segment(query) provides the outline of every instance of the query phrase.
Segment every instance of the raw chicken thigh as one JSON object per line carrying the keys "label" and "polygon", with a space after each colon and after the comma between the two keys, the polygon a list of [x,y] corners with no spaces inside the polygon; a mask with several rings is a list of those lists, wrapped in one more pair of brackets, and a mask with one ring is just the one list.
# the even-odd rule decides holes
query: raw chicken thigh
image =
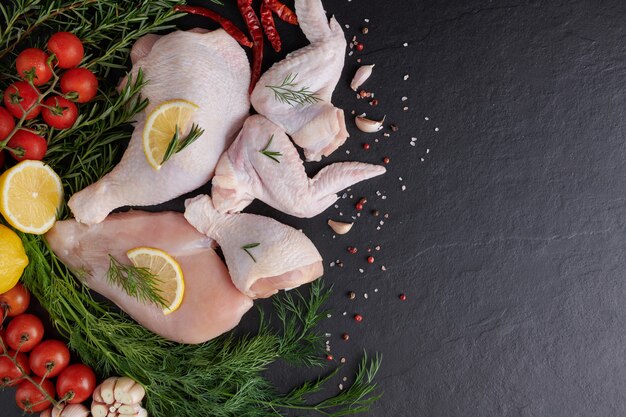
{"label": "raw chicken thigh", "polygon": [[[150,35],[139,40],[132,54],[134,62],[132,73],[136,74],[141,67],[148,82],[142,91],[142,96],[150,99],[150,104],[138,117],[130,143],[121,161],[111,172],[95,183],[72,196],[68,204],[77,220],[82,223],[93,224],[100,222],[115,208],[130,205],[142,206],[163,203],[202,186],[212,178],[218,158],[231,142],[241,127],[249,111],[248,85],[250,80],[250,68],[245,53],[235,40],[220,29],[209,33],[202,33],[177,31],[161,37]],[[187,148],[171,157],[158,171],[148,163],[143,150],[142,135],[146,115],[163,102],[180,98],[192,102],[200,106],[193,116],[187,129],[194,123],[204,129],[204,134]]]}
{"label": "raw chicken thigh", "polygon": [[[201,343],[216,337],[236,326],[242,317],[252,306],[252,300],[234,287],[224,264],[211,247],[212,241],[189,225],[181,213],[168,212],[154,213],[132,211],[112,214],[103,222],[97,225],[89,226],[70,220],[58,222],[45,237],[55,254],[80,277],[87,286],[112,301],[139,323],[151,331],[171,340],[182,343]],[[107,276],[110,263],[109,254],[123,264],[132,264],[126,255],[127,251],[141,245],[163,250],[175,258],[183,270],[185,285],[184,298],[179,308],[166,316],[157,305],[144,303],[130,296],[119,287],[108,283]]]}
{"label": "raw chicken thigh", "polygon": [[294,288],[319,278],[323,273],[322,258],[312,242],[301,232],[267,217],[250,214],[220,214],[214,207],[210,197],[204,194],[185,201],[186,207],[185,218],[199,231],[216,240],[222,250],[234,284],[240,291],[253,298],[264,298],[273,295],[280,289]]}
{"label": "raw chicken thigh", "polygon": [[212,196],[215,207],[221,212],[239,212],[256,198],[285,213],[299,217],[313,217],[322,212],[339,198],[335,193],[356,183],[384,173],[385,167],[357,162],[348,162],[336,163],[324,168],[312,179],[308,178],[299,155],[295,147],[281,128],[262,116],[254,115],[247,119],[241,132],[229,149],[222,156],[218,162],[212,184]]}
{"label": "raw chicken thigh", "polygon": [[[296,144],[304,149],[305,156],[308,161],[319,161],[322,156],[327,156],[343,144],[349,135],[346,129],[343,110],[335,107],[330,102],[333,91],[340,77],[344,62],[346,43],[341,27],[334,17],[328,22],[321,0],[295,0],[295,6],[301,28],[311,44],[290,54],[283,60],[275,64],[262,75],[251,96],[251,102],[256,111],[282,127],[293,139]],[[301,103],[278,101],[275,92],[276,88],[292,78],[294,86],[289,87],[290,91],[306,88],[317,96],[317,101]]]}

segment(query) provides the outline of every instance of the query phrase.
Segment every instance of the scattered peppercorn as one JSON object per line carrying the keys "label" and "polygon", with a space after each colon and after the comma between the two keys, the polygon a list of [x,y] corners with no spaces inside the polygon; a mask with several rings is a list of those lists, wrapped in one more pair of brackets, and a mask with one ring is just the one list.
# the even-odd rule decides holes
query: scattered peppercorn
{"label": "scattered peppercorn", "polygon": [[399,298],[401,301],[405,301],[407,298],[407,296],[403,293],[399,295]]}
{"label": "scattered peppercorn", "polygon": [[373,99],[368,103],[372,106],[377,106],[379,103],[378,99]]}
{"label": "scattered peppercorn", "polygon": [[326,358],[328,361],[332,361],[334,359],[333,356],[333,355],[328,354],[326,357]]}
{"label": "scattered peppercorn", "polygon": [[397,132],[399,129],[399,128],[396,124],[392,124],[389,126],[390,128],[393,132]]}
{"label": "scattered peppercorn", "polygon": [[362,146],[365,151],[366,149],[366,151],[370,149],[370,145],[368,143],[364,143]]}
{"label": "scattered peppercorn", "polygon": [[371,212],[374,217],[378,217],[380,214],[379,210],[372,210],[372,212]]}
{"label": "scattered peppercorn", "polygon": [[354,300],[356,297],[356,293],[354,291],[350,291],[348,294],[348,298],[351,300]]}
{"label": "scattered peppercorn", "polygon": [[345,334],[341,334],[343,335],[341,336],[344,341],[348,341],[350,337],[348,333],[343,333]]}
{"label": "scattered peppercorn", "polygon": [[363,316],[359,314],[355,314],[354,316],[354,320],[358,322],[361,322],[363,320]]}
{"label": "scattered peppercorn", "polygon": [[368,34],[369,30],[368,27],[363,27],[361,30],[362,33],[364,34]]}
{"label": "scattered peppercorn", "polygon": [[347,358],[344,357],[340,358],[340,363],[344,364],[345,362],[346,364],[346,359]]}
{"label": "scattered peppercorn", "polygon": [[367,259],[367,262],[371,264],[373,264],[375,260],[373,256],[369,256]]}
{"label": "scattered peppercorn", "polygon": [[356,210],[359,211],[363,209],[363,205],[361,203],[357,203],[355,206]]}
{"label": "scattered peppercorn", "polygon": [[390,160],[390,158],[388,157],[384,157],[383,159],[383,163],[385,164],[389,164]]}
{"label": "scattered peppercorn", "polygon": [[364,47],[365,46],[361,43],[359,43],[355,45],[356,50],[360,52],[361,51],[363,51]]}
{"label": "scattered peppercorn", "polygon": [[352,254],[358,253],[356,252],[358,251],[356,247],[349,246],[347,249],[347,251]]}
{"label": "scattered peppercorn", "polygon": [[342,261],[339,261],[335,264],[339,267],[342,268],[344,267],[344,263]]}
{"label": "scattered peppercorn", "polygon": [[363,205],[367,203],[367,199],[364,197],[362,198],[357,202]]}
{"label": "scattered peppercorn", "polygon": [[362,90],[359,92],[359,96],[362,98],[366,98],[368,93],[364,90]]}

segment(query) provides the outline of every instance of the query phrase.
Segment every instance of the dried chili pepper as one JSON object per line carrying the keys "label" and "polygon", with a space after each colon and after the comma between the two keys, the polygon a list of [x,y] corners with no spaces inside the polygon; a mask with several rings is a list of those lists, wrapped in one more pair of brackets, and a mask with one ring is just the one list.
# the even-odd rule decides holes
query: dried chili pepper
{"label": "dried chili pepper", "polygon": [[252,0],[237,0],[238,8],[247,25],[249,33],[252,37],[254,43],[253,48],[253,58],[251,82],[250,84],[249,91],[251,93],[260,77],[263,57],[263,31],[258,17],[252,7]]}
{"label": "dried chili pepper", "polygon": [[263,0],[265,5],[267,3],[268,8],[274,12],[282,20],[293,25],[298,25],[298,20],[296,14],[284,4],[278,0]]}
{"label": "dried chili pepper", "polygon": [[272,10],[268,7],[266,1],[261,4],[260,12],[261,20],[265,33],[273,48],[276,52],[280,52],[281,48],[281,40],[276,28],[276,27],[272,13]]}
{"label": "dried chili pepper", "polygon": [[229,20],[221,16],[217,13],[203,7],[182,5],[178,5],[174,7],[174,12],[181,12],[198,15],[208,18],[216,22],[233,38],[244,47],[252,47],[253,43],[248,39],[246,35],[242,32]]}

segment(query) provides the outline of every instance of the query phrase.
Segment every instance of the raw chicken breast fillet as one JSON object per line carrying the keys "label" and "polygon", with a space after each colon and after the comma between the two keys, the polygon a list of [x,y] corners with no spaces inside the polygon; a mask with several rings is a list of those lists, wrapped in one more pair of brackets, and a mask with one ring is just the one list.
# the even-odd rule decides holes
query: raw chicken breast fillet
{"label": "raw chicken breast fillet", "polygon": [[[346,43],[342,29],[334,17],[328,22],[321,0],[295,0],[295,8],[301,28],[311,44],[306,47],[289,54],[286,58],[275,64],[262,75],[251,95],[251,102],[256,111],[282,127],[293,139],[296,144],[304,149],[305,156],[308,161],[319,161],[322,156],[328,156],[346,141],[348,135],[343,110],[334,107],[330,101],[334,89],[340,77],[344,63]],[[293,81],[296,85],[288,88],[292,90],[298,90],[305,87],[320,100],[309,103],[298,104],[293,102],[287,103],[277,100],[274,90],[268,86],[281,86],[288,77],[296,77]]]}
{"label": "raw chicken breast fillet", "polygon": [[[112,301],[139,323],[151,331],[173,341],[181,343],[201,343],[216,337],[236,326],[242,317],[252,306],[252,300],[234,287],[225,265],[211,247],[213,242],[190,225],[180,213],[171,212],[151,213],[139,211],[112,214],[100,224],[89,226],[70,220],[58,222],[45,236],[54,253],[70,268],[75,272],[88,287]],[[109,254],[123,264],[132,264],[125,254],[128,250],[142,246],[152,247],[163,250],[173,256],[180,265],[184,274],[185,288],[183,300],[178,309],[167,315],[156,305],[143,303],[130,296],[119,287],[108,283],[107,276],[110,263]]]}
{"label": "raw chicken breast fillet", "polygon": [[[72,196],[68,204],[77,220],[82,223],[93,224],[101,222],[113,209],[124,206],[145,206],[163,203],[202,186],[212,178],[218,158],[233,140],[249,112],[248,85],[250,81],[250,69],[245,53],[235,40],[221,30],[205,33],[177,31],[161,37],[149,35],[138,40],[131,55],[134,61],[132,73],[133,78],[141,68],[148,82],[142,90],[142,96],[149,99],[150,103],[144,111],[138,115],[131,141],[119,164],[108,174],[95,183]],[[150,166],[143,151],[142,134],[146,115],[163,102],[180,98],[199,105],[186,130],[194,123],[204,129],[204,134],[187,148],[173,156],[158,171]]]}
{"label": "raw chicken breast fillet", "polygon": [[[356,183],[385,173],[385,167],[357,162],[344,162],[332,164],[324,168],[312,179],[308,178],[298,152],[282,128],[260,115],[254,115],[247,119],[238,137],[220,159],[216,167],[216,172],[212,182],[212,197],[215,207],[221,212],[239,212],[256,198],[285,213],[298,217],[313,217],[321,213],[338,199],[337,192]],[[264,149],[272,154],[262,153]]]}
{"label": "raw chicken breast fillet", "polygon": [[221,214],[214,208],[211,198],[205,194],[185,201],[185,218],[199,231],[216,240],[222,250],[233,281],[236,287],[251,298],[264,298],[273,295],[280,289],[290,289],[317,279],[323,274],[323,265],[321,256],[311,241],[301,232],[267,217],[250,214]]}

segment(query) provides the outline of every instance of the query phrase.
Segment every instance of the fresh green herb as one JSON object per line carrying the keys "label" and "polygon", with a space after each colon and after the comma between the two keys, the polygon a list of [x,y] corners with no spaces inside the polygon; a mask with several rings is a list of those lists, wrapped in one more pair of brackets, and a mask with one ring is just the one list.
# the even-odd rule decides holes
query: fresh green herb
{"label": "fresh green herb", "polygon": [[163,308],[167,307],[168,303],[162,296],[162,291],[158,288],[157,281],[157,277],[147,268],[136,267],[131,265],[124,265],[117,260],[109,254],[110,264],[107,275],[107,279],[110,284],[121,287],[129,296],[133,297],[142,302],[155,304]]}
{"label": "fresh green herb", "polygon": [[273,90],[275,100],[293,106],[297,105],[312,104],[321,100],[315,93],[309,90],[309,87],[302,87],[297,90],[297,84],[295,81],[298,74],[289,73],[284,79],[281,84],[276,86],[268,85],[264,86]]}
{"label": "fresh green herb", "polygon": [[259,151],[261,153],[274,161],[280,164],[280,160],[277,158],[283,156],[281,152],[271,151],[268,149],[274,137],[273,133],[268,142],[263,149]]}
{"label": "fresh green herb", "polygon": [[250,243],[241,247],[241,249],[245,251],[255,263],[257,262],[255,258],[250,251],[250,249],[257,247],[261,244],[259,243]]}
{"label": "fresh green herb", "polygon": [[170,142],[163,157],[161,164],[163,164],[168,160],[176,153],[178,153],[197,140],[204,132],[197,124],[193,124],[189,132],[186,137],[181,140],[179,136],[179,132],[178,125],[175,126],[175,133]]}

